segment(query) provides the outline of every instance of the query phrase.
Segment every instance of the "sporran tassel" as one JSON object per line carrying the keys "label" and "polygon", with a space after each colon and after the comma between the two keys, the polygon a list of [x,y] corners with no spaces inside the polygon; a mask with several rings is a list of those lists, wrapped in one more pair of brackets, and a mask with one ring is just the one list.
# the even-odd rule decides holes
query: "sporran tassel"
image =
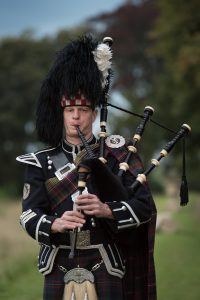
{"label": "sporran tassel", "polygon": [[98,300],[95,288],[94,279],[92,272],[86,269],[77,267],[77,268],[72,269],[65,274],[64,279],[65,285],[64,289],[63,300]]}
{"label": "sporran tassel", "polygon": [[96,292],[94,283],[91,283],[91,282],[87,280],[82,283],[78,283],[74,281],[70,281],[69,283],[65,284],[63,298],[63,300],[98,300],[98,298]]}

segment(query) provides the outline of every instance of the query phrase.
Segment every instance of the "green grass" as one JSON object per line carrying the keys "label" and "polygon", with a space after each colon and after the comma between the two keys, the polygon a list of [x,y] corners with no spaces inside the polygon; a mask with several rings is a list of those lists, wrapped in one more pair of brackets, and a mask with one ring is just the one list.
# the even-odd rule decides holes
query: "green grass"
{"label": "green grass", "polygon": [[[181,208],[173,214],[177,224],[177,230],[173,233],[156,233],[156,239],[155,256],[157,280],[158,300],[200,300],[200,257],[199,253],[200,247],[200,205],[199,196],[193,194],[191,198],[190,204],[186,207]],[[38,248],[34,246],[34,242],[20,229],[15,231],[14,222],[12,229],[16,238],[16,243],[14,239],[6,241],[3,245],[6,249],[3,249],[1,241],[1,233],[0,240],[1,245],[0,250],[0,299],[5,300],[41,300],[42,296],[43,276],[37,271],[37,254]],[[8,207],[9,212],[7,217],[5,207],[3,209],[4,213],[1,217],[17,219],[19,213],[18,208],[11,211],[11,206],[15,204],[10,203]],[[155,198],[159,212],[164,210],[167,202],[165,197],[156,196]],[[17,239],[23,236],[27,238],[23,241]],[[17,244],[21,243],[21,248]],[[12,221],[8,219],[9,224]],[[7,248],[7,257],[5,255]]]}
{"label": "green grass", "polygon": [[37,263],[33,256],[30,255],[29,257],[26,256],[22,258],[22,257],[18,260],[14,260],[12,266],[10,265],[8,269],[4,272],[4,276],[1,276],[0,285],[0,299],[5,300],[42,300],[42,290],[43,280],[42,275],[38,273],[37,268]]}
{"label": "green grass", "polygon": [[185,299],[194,300],[199,300],[200,296],[200,257],[199,253],[200,247],[200,210],[198,196],[192,195],[190,203],[187,207],[180,208],[174,215],[178,227],[175,233],[166,234],[158,233],[156,237],[155,258],[157,274],[157,278],[158,300],[187,300]]}

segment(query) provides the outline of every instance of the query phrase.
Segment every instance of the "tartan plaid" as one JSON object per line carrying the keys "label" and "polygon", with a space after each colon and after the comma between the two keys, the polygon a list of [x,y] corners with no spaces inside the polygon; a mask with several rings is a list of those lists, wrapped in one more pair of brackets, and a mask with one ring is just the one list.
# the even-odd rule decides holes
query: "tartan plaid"
{"label": "tartan plaid", "polygon": [[66,199],[75,191],[76,191],[77,187],[78,178],[78,174],[76,170],[74,170],[70,172],[68,176],[64,178],[60,181],[55,177],[48,179],[45,183],[47,191],[49,196],[51,207],[52,210],[56,208],[60,203]]}
{"label": "tartan plaid", "polygon": [[[138,156],[139,155],[135,153],[131,155],[131,158],[128,163],[129,165],[129,172],[135,176],[135,178],[138,174],[143,172],[143,166],[140,157]],[[119,160],[119,163],[123,162],[127,156],[129,152],[127,148],[123,147],[117,148],[112,148],[112,149],[106,146],[105,150],[106,156],[109,154],[110,154],[115,157],[118,162]]]}
{"label": "tartan plaid", "polygon": [[[55,209],[58,205],[73,193],[77,189],[78,175],[77,170],[72,170],[74,171],[70,172],[68,176],[64,178],[60,181],[55,177],[48,179],[45,183],[46,187],[49,197],[51,205],[51,210]],[[106,145],[106,156],[109,154],[115,157],[117,161],[122,162],[123,162],[128,153],[128,150],[124,147],[122,147],[114,149],[108,148]],[[129,163],[129,171],[135,176],[137,176],[137,174],[142,172],[142,164],[140,158],[139,160],[139,156],[134,154],[131,159]],[[94,150],[96,152],[100,149],[98,148]]]}
{"label": "tartan plaid", "polygon": [[[45,276],[44,288],[43,297],[44,300],[62,300],[63,293],[64,289],[64,284],[63,279],[65,273],[59,269],[58,264],[69,270],[76,268],[78,264],[81,267],[90,270],[95,265],[101,261],[102,259],[97,249],[79,250],[78,256],[77,254],[74,259],[67,259],[69,254],[69,250],[61,249],[58,253],[55,262],[53,270],[51,274]],[[101,264],[100,268],[93,272],[95,279],[96,290],[98,295],[98,300],[120,300],[124,299],[123,294],[123,284],[121,279],[117,277],[109,275],[107,271],[104,264]]]}

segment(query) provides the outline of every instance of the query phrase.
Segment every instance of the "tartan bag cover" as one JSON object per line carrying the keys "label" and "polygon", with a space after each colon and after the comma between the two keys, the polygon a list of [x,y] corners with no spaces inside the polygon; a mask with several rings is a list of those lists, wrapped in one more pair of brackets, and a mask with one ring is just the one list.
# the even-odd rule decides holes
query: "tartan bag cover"
{"label": "tartan bag cover", "polygon": [[[77,188],[78,176],[77,169],[74,169],[65,177],[61,180],[60,180],[56,177],[49,178],[45,183],[46,188],[50,199],[51,205],[51,209],[53,210],[63,201],[72,194]],[[114,149],[108,148],[106,145],[106,157],[109,153],[110,154],[115,157],[117,161],[122,162],[123,162],[128,152],[128,150],[124,147],[122,147]],[[132,159],[130,164],[129,171],[135,176],[142,171],[142,164],[139,158],[139,157],[134,155],[134,159]],[[99,147],[98,149],[95,150],[99,150]]]}
{"label": "tartan bag cover", "polygon": [[[127,276],[125,276],[124,284],[125,286],[126,300],[156,300],[156,285],[154,263],[153,253],[154,249],[154,242],[156,219],[156,208],[153,199],[151,199],[152,211],[152,216],[151,221],[138,228],[134,233],[137,232],[136,236],[133,240],[137,245],[137,238],[143,240],[145,247],[135,255],[135,246],[133,242],[130,242],[129,246],[124,245],[124,250],[126,255],[128,268]],[[52,210],[56,208],[59,204],[72,194],[77,188],[78,174],[76,169],[74,169],[65,178],[60,181],[55,177],[51,178],[46,181],[46,188],[50,198]],[[123,147],[113,149],[106,147],[105,156],[110,155],[114,156],[119,163],[123,162],[128,152],[127,148]],[[142,163],[138,155],[134,154],[129,164],[129,171],[136,177],[138,173],[142,173],[143,169]],[[128,234],[128,240],[130,240],[131,231]]]}

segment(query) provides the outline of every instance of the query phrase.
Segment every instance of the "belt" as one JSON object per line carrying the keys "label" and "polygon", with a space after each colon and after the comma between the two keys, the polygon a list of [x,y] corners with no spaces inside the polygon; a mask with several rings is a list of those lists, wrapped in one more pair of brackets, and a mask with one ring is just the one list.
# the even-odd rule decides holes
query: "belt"
{"label": "belt", "polygon": [[[106,241],[108,241],[109,238],[106,233],[105,233],[101,230],[82,230],[78,232],[77,231],[76,247],[81,247],[99,244],[101,244]],[[70,246],[71,244],[71,239],[73,235],[73,231],[68,231],[65,233],[58,233],[53,236],[52,237],[52,243],[56,245],[61,245]]]}

